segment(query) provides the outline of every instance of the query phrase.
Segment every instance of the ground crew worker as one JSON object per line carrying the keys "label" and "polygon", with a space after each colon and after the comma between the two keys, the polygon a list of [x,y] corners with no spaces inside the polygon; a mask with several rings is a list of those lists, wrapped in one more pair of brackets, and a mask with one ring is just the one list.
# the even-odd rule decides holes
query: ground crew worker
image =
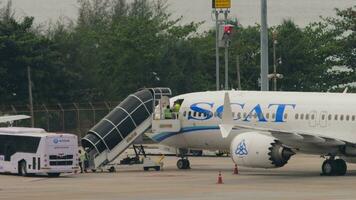
{"label": "ground crew worker", "polygon": [[87,155],[86,151],[84,151],[84,172],[87,173],[87,169],[89,166],[89,162],[88,153]]}
{"label": "ground crew worker", "polygon": [[168,104],[167,106],[164,110],[164,118],[167,119],[172,119],[172,113],[170,108]]}
{"label": "ground crew worker", "polygon": [[180,104],[179,103],[175,103],[173,109],[174,114],[176,119],[178,119],[178,116],[180,108]]}
{"label": "ground crew worker", "polygon": [[79,164],[80,170],[81,172],[79,173],[83,173],[83,168],[85,157],[85,155],[81,153],[83,152],[80,150],[78,151],[79,157]]}

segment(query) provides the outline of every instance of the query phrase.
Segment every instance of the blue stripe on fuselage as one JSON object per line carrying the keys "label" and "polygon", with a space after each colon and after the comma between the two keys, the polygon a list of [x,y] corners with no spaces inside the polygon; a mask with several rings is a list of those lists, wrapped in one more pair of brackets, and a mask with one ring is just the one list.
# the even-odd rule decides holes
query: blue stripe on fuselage
{"label": "blue stripe on fuselage", "polygon": [[165,132],[159,133],[152,137],[152,139],[158,142],[160,142],[172,136],[173,136],[184,133],[192,132],[196,131],[209,130],[216,130],[220,128],[217,126],[196,126],[194,127],[187,127],[183,128],[178,132]]}

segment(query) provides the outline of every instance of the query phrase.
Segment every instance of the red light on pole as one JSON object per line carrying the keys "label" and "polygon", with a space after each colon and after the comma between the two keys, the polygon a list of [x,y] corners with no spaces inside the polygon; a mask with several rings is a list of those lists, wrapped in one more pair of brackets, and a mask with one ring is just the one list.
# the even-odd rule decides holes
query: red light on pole
{"label": "red light on pole", "polygon": [[227,25],[225,25],[224,28],[224,33],[231,35],[230,34],[232,33],[233,29],[234,26],[229,24]]}

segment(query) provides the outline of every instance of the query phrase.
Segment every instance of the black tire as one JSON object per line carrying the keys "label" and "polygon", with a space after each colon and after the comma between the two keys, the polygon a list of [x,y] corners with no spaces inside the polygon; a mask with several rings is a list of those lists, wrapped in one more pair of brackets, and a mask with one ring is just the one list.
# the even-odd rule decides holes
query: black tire
{"label": "black tire", "polygon": [[90,170],[94,173],[96,172],[96,169],[94,169]]}
{"label": "black tire", "polygon": [[55,177],[59,177],[60,175],[60,173],[48,173],[48,176],[52,178],[53,177],[54,178]]}
{"label": "black tire", "polygon": [[156,166],[155,169],[156,171],[160,171],[160,167],[158,166]]}
{"label": "black tire", "polygon": [[322,165],[322,174],[328,176],[335,175],[336,173],[336,168],[337,168],[335,163],[334,160],[325,160]]}
{"label": "black tire", "polygon": [[27,166],[26,161],[25,162],[24,160],[20,162],[19,165],[19,175],[24,176],[28,176],[27,170]]}
{"label": "black tire", "polygon": [[335,162],[336,168],[336,175],[343,176],[345,175],[347,171],[347,167],[346,162],[342,159],[337,159],[333,162]]}
{"label": "black tire", "polygon": [[190,163],[188,159],[179,159],[177,162],[177,168],[180,169],[190,169]]}
{"label": "black tire", "polygon": [[185,164],[184,159],[180,159],[176,162],[178,163],[176,164],[178,169],[185,169],[184,166],[185,168]]}
{"label": "black tire", "polygon": [[186,161],[186,169],[190,169],[190,162],[187,158]]}

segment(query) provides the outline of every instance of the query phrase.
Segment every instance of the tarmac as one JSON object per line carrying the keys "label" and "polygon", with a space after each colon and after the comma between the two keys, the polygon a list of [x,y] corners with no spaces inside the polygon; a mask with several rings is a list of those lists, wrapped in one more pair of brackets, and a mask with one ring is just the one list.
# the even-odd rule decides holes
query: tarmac
{"label": "tarmac", "polygon": [[[227,157],[191,157],[190,160],[192,169],[186,170],[177,170],[176,165],[177,157],[165,157],[164,162],[164,171],[144,171],[139,167],[123,168],[114,173],[104,172],[62,175],[58,178],[50,178],[38,176],[34,177],[22,177],[14,175],[0,175],[0,200],[40,200],[44,199],[53,200],[143,200],[151,199],[160,200],[176,200],[180,199],[189,200],[231,199],[238,200],[257,199],[272,200],[283,199],[313,200],[320,199],[326,200],[347,199],[356,199],[356,165],[348,164],[349,169],[346,176],[338,177],[332,177],[320,176],[320,169],[323,159],[317,156],[303,155],[295,155],[284,168],[272,169],[257,169],[240,167],[238,176],[233,174],[234,163]],[[224,184],[216,184],[219,171],[221,171]]]}

